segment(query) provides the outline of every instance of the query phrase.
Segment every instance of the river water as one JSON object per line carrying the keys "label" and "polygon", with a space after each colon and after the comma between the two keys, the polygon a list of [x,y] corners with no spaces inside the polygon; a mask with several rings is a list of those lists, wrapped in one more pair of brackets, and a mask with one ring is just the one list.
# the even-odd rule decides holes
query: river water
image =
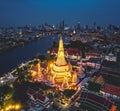
{"label": "river water", "polygon": [[[0,54],[0,75],[4,74],[5,73],[9,72],[17,66],[23,62],[24,62],[30,59],[38,54],[43,54],[45,55],[48,49],[50,49],[52,47],[53,41],[57,41],[58,43],[59,37],[57,36],[47,36],[45,37],[44,37],[38,40],[33,41],[24,45],[25,46],[20,46],[10,50],[4,52]],[[63,37],[64,42],[68,42],[68,39],[64,38]]]}

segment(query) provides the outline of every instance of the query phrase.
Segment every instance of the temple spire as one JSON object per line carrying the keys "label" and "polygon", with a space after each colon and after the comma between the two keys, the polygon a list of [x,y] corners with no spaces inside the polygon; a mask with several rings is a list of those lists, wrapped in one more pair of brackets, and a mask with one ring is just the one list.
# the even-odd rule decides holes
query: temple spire
{"label": "temple spire", "polygon": [[59,44],[58,52],[57,57],[57,59],[55,63],[53,63],[52,67],[48,67],[49,69],[49,76],[50,80],[49,80],[51,84],[51,85],[55,86],[54,85],[61,90],[68,89],[68,88],[72,88],[72,86],[75,86],[77,81],[77,75],[74,75],[77,73],[73,73],[75,74],[73,75],[72,67],[70,63],[67,63],[66,59],[65,61],[64,49],[62,37],[60,37]]}
{"label": "temple spire", "polygon": [[56,65],[66,65],[67,64],[65,59],[64,50],[62,37],[60,37],[59,44],[58,55],[57,56]]}

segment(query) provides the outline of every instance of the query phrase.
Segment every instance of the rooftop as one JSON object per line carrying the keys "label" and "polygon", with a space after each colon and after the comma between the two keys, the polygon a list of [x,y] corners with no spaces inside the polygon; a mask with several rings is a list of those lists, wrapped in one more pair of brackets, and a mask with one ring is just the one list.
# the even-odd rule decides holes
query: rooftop
{"label": "rooftop", "polygon": [[[79,49],[75,48],[67,48],[69,49],[65,49],[65,53],[67,53],[69,55],[80,55],[81,53]],[[53,48],[53,52],[57,53],[58,52],[58,48]]]}
{"label": "rooftop", "polygon": [[94,63],[101,63],[101,59],[99,58],[91,58],[87,61],[89,62]]}
{"label": "rooftop", "polygon": [[102,62],[102,66],[105,67],[113,69],[111,70],[115,69],[119,71],[120,71],[120,63],[119,62],[109,61],[105,60]]}
{"label": "rooftop", "polygon": [[120,87],[115,86],[110,84],[105,84],[103,91],[104,91],[111,94],[115,95],[120,96]]}

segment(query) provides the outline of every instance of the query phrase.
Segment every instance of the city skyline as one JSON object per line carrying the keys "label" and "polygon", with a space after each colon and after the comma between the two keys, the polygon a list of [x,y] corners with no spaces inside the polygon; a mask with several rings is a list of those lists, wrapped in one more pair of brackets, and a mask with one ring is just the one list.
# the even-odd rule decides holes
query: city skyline
{"label": "city skyline", "polygon": [[120,111],[120,11],[120,0],[0,0],[0,111],[70,111]]}
{"label": "city skyline", "polygon": [[120,6],[119,8],[120,1],[110,0],[91,0],[91,2],[88,0],[76,0],[78,1],[72,0],[67,1],[63,0],[19,0],[20,1],[12,0],[13,1],[5,0],[1,0],[0,3],[0,11],[1,15],[0,20],[0,25],[1,27],[12,26],[22,26],[30,24],[34,25],[38,25],[46,23],[53,25],[57,24],[58,23],[63,20],[69,25],[71,26],[77,23],[78,22],[80,22],[81,25],[93,25],[93,24],[95,21],[97,25],[101,25],[105,26],[110,24],[119,25],[120,25],[119,18],[120,20],[120,12],[119,14]]}

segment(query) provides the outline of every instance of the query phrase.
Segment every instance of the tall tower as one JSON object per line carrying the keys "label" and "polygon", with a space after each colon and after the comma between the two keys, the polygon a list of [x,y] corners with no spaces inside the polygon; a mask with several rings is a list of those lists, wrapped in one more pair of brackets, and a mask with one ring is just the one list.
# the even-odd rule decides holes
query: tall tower
{"label": "tall tower", "polygon": [[66,65],[67,64],[65,58],[64,52],[63,43],[62,37],[60,37],[59,44],[58,55],[57,56],[56,65]]}
{"label": "tall tower", "polygon": [[[76,81],[75,77],[76,78],[77,77],[73,76],[72,75],[72,67],[70,63],[66,63],[68,62],[65,60],[64,50],[62,37],[60,37],[59,44],[58,52],[56,61],[54,62],[56,63],[53,63],[52,67],[47,66],[49,67],[48,68],[50,72],[49,77],[50,75],[50,80],[52,83],[50,84],[53,84],[62,89],[65,89],[70,87],[72,83],[75,83]],[[71,78],[73,77],[73,79]]]}
{"label": "tall tower", "polygon": [[65,28],[64,23],[65,25],[64,20],[60,22],[59,28],[62,30],[64,30],[64,26]]}

